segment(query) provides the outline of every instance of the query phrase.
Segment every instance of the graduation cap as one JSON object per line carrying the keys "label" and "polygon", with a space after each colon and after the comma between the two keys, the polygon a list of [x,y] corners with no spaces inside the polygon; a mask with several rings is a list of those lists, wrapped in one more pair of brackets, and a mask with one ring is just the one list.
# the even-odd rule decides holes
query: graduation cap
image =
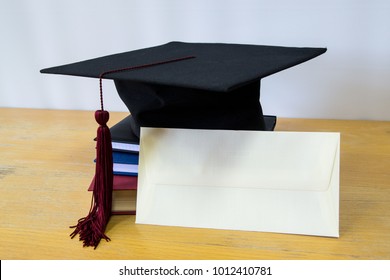
{"label": "graduation cap", "polygon": [[[256,130],[272,130],[276,119],[264,117],[259,99],[260,95],[260,79],[309,60],[326,52],[326,48],[305,48],[235,44],[170,42],[164,45],[122,53],[97,58],[41,70],[41,73],[59,74],[95,78],[100,78],[100,88],[101,108],[95,115],[99,125],[98,134],[97,153],[110,154],[111,141],[107,125],[108,113],[103,109],[102,79],[112,79],[121,98],[132,114],[128,129],[139,137],[140,126],[178,128]],[[89,216],[80,220],[73,235],[79,234],[85,246],[97,246],[101,238],[109,239],[104,234],[105,225],[108,221],[110,210],[110,183],[112,191],[112,176],[107,172],[112,162],[107,154],[101,160],[97,154],[97,175],[101,173],[108,175],[96,180],[101,187],[95,185],[94,192],[106,192],[106,196],[94,195],[95,204],[101,204],[91,210]],[[98,172],[98,164],[102,169]],[[97,215],[99,222],[95,222]]]}

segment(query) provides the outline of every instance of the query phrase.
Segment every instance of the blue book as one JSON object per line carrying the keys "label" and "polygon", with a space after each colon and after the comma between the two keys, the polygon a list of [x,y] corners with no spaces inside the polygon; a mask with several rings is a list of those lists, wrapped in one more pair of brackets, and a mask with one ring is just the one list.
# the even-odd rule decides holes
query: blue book
{"label": "blue book", "polygon": [[114,163],[129,164],[138,165],[139,161],[139,154],[133,153],[123,152],[117,151],[113,151],[113,161]]}
{"label": "blue book", "polygon": [[[139,154],[126,152],[114,151],[113,152],[113,171],[114,175],[116,175],[137,176],[138,174]],[[96,159],[93,161],[96,162]]]}

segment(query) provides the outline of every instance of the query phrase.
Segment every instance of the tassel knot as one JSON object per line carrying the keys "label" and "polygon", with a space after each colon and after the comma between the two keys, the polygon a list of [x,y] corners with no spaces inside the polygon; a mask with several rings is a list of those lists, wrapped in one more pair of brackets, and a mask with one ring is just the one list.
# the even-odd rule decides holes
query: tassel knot
{"label": "tassel knot", "polygon": [[109,119],[109,112],[104,110],[97,110],[95,113],[95,119],[98,124],[102,126],[106,126],[107,123]]}

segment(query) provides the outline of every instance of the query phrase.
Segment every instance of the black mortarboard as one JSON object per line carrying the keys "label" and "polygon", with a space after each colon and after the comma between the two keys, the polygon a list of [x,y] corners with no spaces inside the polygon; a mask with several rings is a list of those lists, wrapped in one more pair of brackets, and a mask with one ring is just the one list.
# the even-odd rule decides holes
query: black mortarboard
{"label": "black mortarboard", "polygon": [[183,128],[254,130],[267,130],[259,100],[260,90],[260,79],[313,58],[325,52],[326,48],[303,48],[249,45],[236,44],[171,42],[160,46],[122,53],[51,68],[41,70],[42,73],[49,73],[98,78],[104,73],[104,78],[113,79],[119,94],[133,116],[132,129],[135,134],[139,135],[139,126]]}
{"label": "black mortarboard", "polygon": [[96,78],[100,79],[101,110],[96,111],[95,118],[100,125],[98,129],[96,167],[92,206],[88,215],[80,220],[71,236],[79,235],[85,246],[97,246],[102,238],[110,240],[104,233],[111,211],[113,175],[112,170],[112,155],[111,136],[107,126],[108,112],[103,110],[102,89],[102,78],[114,80],[119,95],[130,111],[132,119],[125,119],[134,134],[139,136],[140,126],[180,128],[253,130],[273,129],[274,121],[267,127],[260,103],[260,80],[267,76],[309,60],[325,52],[326,48],[304,48],[210,43],[192,43],[172,42],[165,45],[107,56],[61,66],[41,70],[42,73],[60,74]]}

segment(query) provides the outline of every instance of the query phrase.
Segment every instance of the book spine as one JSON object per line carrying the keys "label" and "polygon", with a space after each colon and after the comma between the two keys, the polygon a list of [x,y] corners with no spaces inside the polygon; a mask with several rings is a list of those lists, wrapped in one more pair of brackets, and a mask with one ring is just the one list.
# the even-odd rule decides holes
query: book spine
{"label": "book spine", "polygon": [[113,161],[114,163],[131,164],[138,165],[139,161],[139,154],[122,152],[117,151],[113,151]]}
{"label": "book spine", "polygon": [[114,169],[114,175],[123,176],[138,176],[138,173],[134,172],[129,172],[119,171],[115,171]]}

